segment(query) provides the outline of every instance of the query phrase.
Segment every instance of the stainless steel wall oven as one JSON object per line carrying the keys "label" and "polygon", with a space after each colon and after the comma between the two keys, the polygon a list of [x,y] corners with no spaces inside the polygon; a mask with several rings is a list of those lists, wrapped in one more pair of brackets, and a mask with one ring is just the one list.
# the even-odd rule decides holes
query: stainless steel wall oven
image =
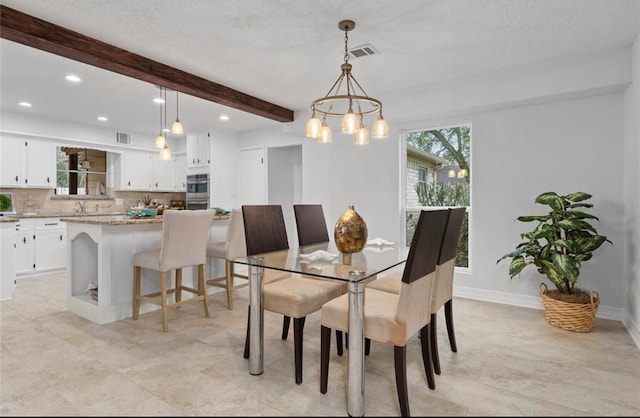
{"label": "stainless steel wall oven", "polygon": [[192,175],[187,175],[186,207],[187,210],[193,210],[208,209],[209,207],[210,187],[209,174],[194,174]]}

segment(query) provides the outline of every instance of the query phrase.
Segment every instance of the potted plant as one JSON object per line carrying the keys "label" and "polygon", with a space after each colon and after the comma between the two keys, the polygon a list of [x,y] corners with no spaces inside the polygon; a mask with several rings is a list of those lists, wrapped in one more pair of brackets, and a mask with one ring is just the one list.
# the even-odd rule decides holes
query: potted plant
{"label": "potted plant", "polygon": [[540,293],[543,299],[546,319],[551,325],[578,332],[588,332],[592,330],[599,299],[597,292],[586,290],[578,287],[578,280],[583,262],[591,259],[594,252],[605,242],[613,243],[607,237],[599,234],[589,221],[600,221],[597,217],[584,211],[585,208],[592,208],[593,204],[584,202],[593,196],[582,191],[562,196],[554,192],[545,192],[536,197],[535,202],[549,207],[549,212],[544,215],[520,216],[517,221],[535,223],[535,227],[529,232],[521,233],[522,242],[518,244],[514,250],[502,256],[497,263],[506,258],[511,258],[509,273],[511,279],[519,274],[528,265],[536,266],[538,272],[545,275],[556,288],[550,291],[543,282],[540,286]]}

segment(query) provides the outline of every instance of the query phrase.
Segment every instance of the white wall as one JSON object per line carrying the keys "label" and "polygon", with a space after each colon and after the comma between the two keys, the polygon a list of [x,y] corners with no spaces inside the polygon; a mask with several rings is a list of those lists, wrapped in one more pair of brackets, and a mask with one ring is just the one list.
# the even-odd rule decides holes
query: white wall
{"label": "white wall", "polygon": [[219,207],[228,210],[237,207],[237,184],[236,180],[237,152],[239,137],[238,133],[217,128],[210,130],[210,201],[212,207]]}
{"label": "white wall", "polygon": [[[535,196],[550,189],[564,194],[581,190],[593,194],[594,213],[602,219],[597,229],[612,240],[615,246],[603,245],[591,262],[584,264],[580,286],[600,292],[601,301],[598,317],[622,320],[628,282],[625,276],[625,192],[624,183],[625,121],[624,92],[631,83],[630,50],[626,49],[560,62],[557,67],[547,63],[467,80],[458,80],[402,94],[383,102],[391,131],[389,140],[372,140],[368,147],[353,146],[352,139],[337,132],[337,122],[333,120],[334,136],[332,145],[318,144],[303,135],[307,114],[296,112],[296,121],[283,127],[283,132],[243,133],[243,146],[262,144],[277,146],[287,143],[301,143],[303,147],[303,199],[305,203],[323,202],[329,225],[352,203],[367,222],[370,237],[383,237],[394,241],[402,239],[401,194],[401,130],[424,129],[462,122],[472,124],[473,210],[470,250],[471,271],[455,273],[454,291],[456,295],[504,303],[541,308],[538,286],[542,279],[533,269],[512,281],[508,274],[508,263],[496,264],[497,259],[514,247],[525,227],[514,222],[516,216],[536,213]],[[406,117],[393,119],[388,116],[396,105],[400,108],[407,108]]]}
{"label": "white wall", "polygon": [[623,322],[638,346],[640,346],[640,212],[640,84],[640,35],[635,41],[632,52],[632,71],[633,83],[625,93],[625,130],[624,159],[624,176],[625,210],[624,223],[626,239],[625,248],[625,278],[628,284],[624,306],[625,314]]}

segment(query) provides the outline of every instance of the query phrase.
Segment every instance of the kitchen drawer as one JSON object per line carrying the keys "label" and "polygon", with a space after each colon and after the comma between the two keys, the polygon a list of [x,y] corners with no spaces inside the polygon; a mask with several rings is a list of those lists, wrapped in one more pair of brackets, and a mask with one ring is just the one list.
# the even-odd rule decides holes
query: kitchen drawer
{"label": "kitchen drawer", "polygon": [[38,229],[46,229],[63,228],[65,227],[65,223],[60,221],[58,218],[38,218],[40,219],[35,219],[35,228]]}
{"label": "kitchen drawer", "polygon": [[32,231],[35,227],[35,219],[26,219],[22,218],[17,222],[15,224],[16,231]]}

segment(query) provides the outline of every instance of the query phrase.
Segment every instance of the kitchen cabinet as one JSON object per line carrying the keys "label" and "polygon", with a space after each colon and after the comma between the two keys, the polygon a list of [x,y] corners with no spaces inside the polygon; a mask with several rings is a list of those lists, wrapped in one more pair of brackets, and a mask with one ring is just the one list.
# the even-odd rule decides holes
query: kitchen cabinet
{"label": "kitchen cabinet", "polygon": [[7,187],[24,187],[55,188],[56,174],[56,144],[45,140],[26,139],[2,135],[0,143],[0,186]]}
{"label": "kitchen cabinet", "polygon": [[151,159],[152,163],[152,191],[174,191],[174,160],[161,160],[158,155],[153,155]]}
{"label": "kitchen cabinet", "polygon": [[187,168],[206,167],[210,164],[209,155],[210,149],[210,133],[198,134],[187,135],[187,146],[186,148]]}
{"label": "kitchen cabinet", "polygon": [[187,175],[186,160],[186,155],[182,155],[174,158],[174,169],[173,190],[180,192],[186,192],[186,179]]}
{"label": "kitchen cabinet", "polygon": [[135,151],[128,151],[119,156],[121,170],[116,175],[115,183],[120,185],[119,190],[136,191],[146,191],[169,192],[174,191],[175,175],[174,160],[160,160],[158,153]]}
{"label": "kitchen cabinet", "polygon": [[122,155],[122,171],[123,175],[121,183],[122,190],[143,191],[148,191],[152,190],[152,154],[147,152],[127,151]]}
{"label": "kitchen cabinet", "polygon": [[4,300],[8,300],[12,298],[12,294],[15,288],[15,270],[14,255],[16,238],[15,240],[15,224],[16,220],[8,220],[8,218],[4,218],[0,223],[0,301]]}
{"label": "kitchen cabinet", "polygon": [[66,228],[65,223],[56,218],[37,218],[31,219],[21,218],[15,225],[16,233],[14,253],[14,262],[17,279],[51,271],[64,269],[66,261]]}

